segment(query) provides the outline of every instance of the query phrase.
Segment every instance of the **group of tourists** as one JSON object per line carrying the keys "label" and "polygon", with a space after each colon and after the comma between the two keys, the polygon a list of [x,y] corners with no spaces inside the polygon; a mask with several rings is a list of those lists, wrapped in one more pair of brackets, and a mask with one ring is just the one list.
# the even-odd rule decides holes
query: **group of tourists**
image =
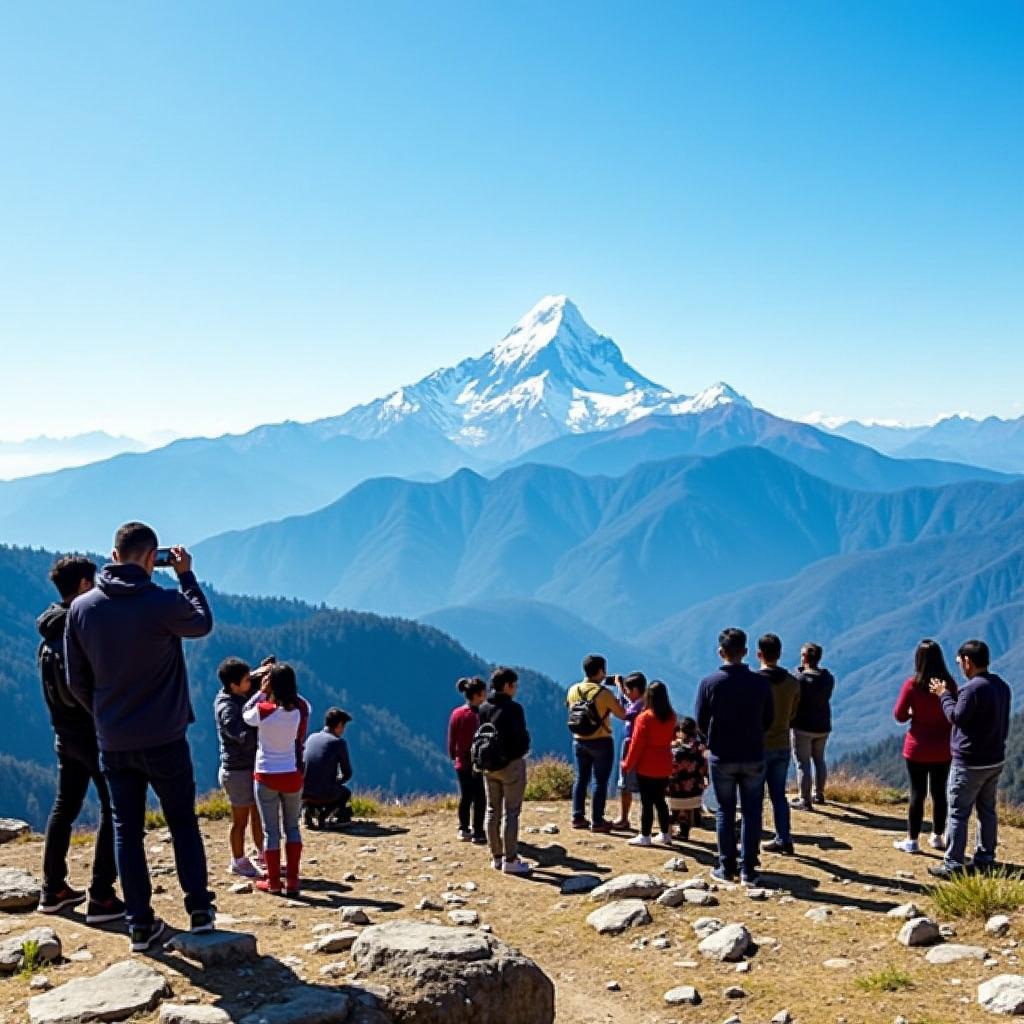
{"label": "group of tourists", "polygon": [[[799,667],[792,673],[781,665],[782,645],[779,636],[767,632],[756,641],[757,671],[747,664],[747,634],[729,627],[718,636],[720,667],[699,682],[693,718],[676,715],[666,685],[639,672],[609,676],[605,657],[593,654],[583,659],[583,679],[569,687],[566,700],[573,753],[572,828],[603,834],[630,832],[629,844],[641,848],[688,840],[704,809],[714,812],[718,863],[711,873],[717,881],[757,885],[761,854],[795,855],[791,810],[809,812],[826,802],[826,748],[832,728],[831,704],[836,680],[822,662],[822,646],[808,641],[801,647]],[[997,841],[996,803],[1010,716],[1010,687],[990,669],[987,644],[973,639],[961,645],[956,658],[966,682],[958,688],[935,641],[923,640],[916,649],[915,674],[903,685],[895,710],[896,720],[909,725],[904,750],[910,781],[908,837],[893,844],[904,852],[916,854],[928,789],[933,799],[932,848],[944,851],[944,860],[928,870],[940,879],[965,869],[969,819],[976,809],[980,829],[972,863],[979,871],[994,865]],[[461,840],[489,846],[494,869],[519,876],[532,870],[518,855],[519,820],[526,787],[526,757],[530,742],[522,706],[515,699],[518,681],[515,671],[502,667],[493,672],[489,687],[482,678],[460,679],[457,685],[466,702],[451,712],[447,745],[459,781],[458,835]],[[616,757],[612,720],[624,722],[618,760],[619,813],[614,821],[605,816]],[[771,808],[775,836],[762,845],[765,795]],[[640,804],[639,830],[633,834],[629,814],[636,797]],[[798,795],[787,797],[787,781],[795,762]]]}
{"label": "group of tourists", "polygon": [[[201,934],[214,930],[214,894],[209,890],[206,852],[196,816],[196,786],[187,729],[195,719],[181,640],[209,635],[214,624],[209,604],[193,572],[191,555],[183,546],[160,549],[155,531],[144,523],[130,522],[117,529],[111,561],[100,570],[89,558],[73,555],[57,559],[49,575],[61,598],[44,611],[36,622],[41,636],[38,657],[43,693],[53,726],[58,766],[57,794],[46,826],[40,911],[51,915],[86,902],[86,923],[102,924],[127,918],[131,950],[148,951],[164,932],[165,924],[154,914],[144,841],[148,793],[154,791],[169,830],[191,932]],[[298,894],[302,844],[298,821],[304,808],[307,827],[328,828],[349,821],[351,764],[343,734],[352,717],[338,707],[327,710],[322,731],[307,737],[311,706],[298,692],[295,669],[268,655],[255,670],[237,657],[226,658],[217,669],[221,687],[212,706],[220,748],[220,783],[232,808],[229,872],[252,878],[263,892]],[[90,783],[95,787],[99,808],[91,881],[86,893],[72,888],[68,881],[68,853],[73,825],[82,810]],[[179,589],[159,586],[152,578],[158,565],[173,569]],[[255,846],[253,859],[244,852],[247,831]],[[123,900],[114,891],[119,878]]]}
{"label": "group of tourists", "polygon": [[[213,617],[185,547],[160,548],[152,527],[131,521],[116,532],[111,562],[101,569],[82,555],[59,558],[49,575],[61,598],[38,617],[41,685],[54,730],[58,769],[56,798],[46,827],[40,911],[53,914],[87,901],[87,924],[127,920],[132,951],[151,949],[166,927],[154,912],[144,841],[148,793],[153,789],[166,821],[192,933],[210,932],[215,924],[214,894],[209,890],[206,852],[196,816],[196,786],[187,730],[194,718],[182,641],[211,633]],[[720,667],[699,683],[693,717],[677,716],[666,685],[639,672],[609,676],[605,657],[590,654],[583,662],[583,677],[566,694],[567,724],[573,748],[572,827],[598,833],[629,831],[633,800],[640,803],[639,830],[627,840],[636,848],[687,841],[706,807],[715,813],[718,856],[715,879],[755,885],[761,852],[790,856],[795,852],[786,788],[791,759],[795,761],[799,795],[791,802],[805,812],[826,801],[826,751],[835,679],[822,664],[822,647],[805,642],[793,674],[781,666],[782,643],[774,633],[761,636],[756,645],[758,672],[747,665],[747,636],[731,627],[719,634]],[[351,820],[351,762],[343,735],[352,717],[340,708],[328,708],[321,731],[308,735],[312,706],[299,692],[294,668],[268,654],[255,669],[237,656],[222,660],[213,710],[220,750],[219,780],[231,807],[229,872],[254,879],[261,892],[296,894],[300,891],[301,817],[308,828],[334,828]],[[965,868],[969,818],[976,809],[980,825],[973,865],[981,870],[995,863],[997,835],[996,801],[1010,714],[1010,688],[989,666],[989,650],[981,640],[967,641],[956,654],[965,683],[955,683],[937,643],[927,639],[918,646],[914,674],[903,686],[894,712],[898,722],[910,722],[904,749],[911,788],[907,838],[896,843],[902,852],[917,853],[927,792],[934,802],[930,846],[944,851],[944,861],[929,870],[942,878]],[[464,703],[451,713],[447,743],[459,784],[458,839],[489,847],[493,867],[509,875],[528,875],[532,868],[519,856],[519,826],[531,743],[515,670],[499,666],[489,677],[458,680]],[[72,829],[92,783],[100,808],[90,884],[85,893],[69,886],[67,861]],[[606,817],[611,777],[618,762],[619,816]],[[772,810],[774,838],[760,846],[765,792]],[[178,589],[157,585],[152,576],[158,565],[175,571]],[[623,736],[617,759],[611,720],[623,720]]]}

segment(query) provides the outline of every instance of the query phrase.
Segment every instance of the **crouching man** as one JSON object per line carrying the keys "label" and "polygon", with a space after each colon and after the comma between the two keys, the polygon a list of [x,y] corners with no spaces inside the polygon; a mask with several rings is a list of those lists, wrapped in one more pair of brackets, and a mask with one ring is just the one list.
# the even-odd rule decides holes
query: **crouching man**
{"label": "crouching man", "polygon": [[351,792],[346,783],[353,777],[347,744],[342,735],[352,718],[348,713],[333,706],[326,712],[323,729],[307,739],[305,749],[305,768],[303,798],[305,823],[307,828],[322,828],[340,825],[351,821]]}

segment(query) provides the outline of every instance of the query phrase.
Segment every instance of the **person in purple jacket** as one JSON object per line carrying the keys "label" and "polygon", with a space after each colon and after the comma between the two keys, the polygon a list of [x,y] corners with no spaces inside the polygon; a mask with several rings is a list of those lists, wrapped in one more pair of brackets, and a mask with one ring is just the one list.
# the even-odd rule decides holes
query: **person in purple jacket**
{"label": "person in purple jacket", "polygon": [[945,879],[966,869],[965,856],[971,813],[976,809],[979,824],[973,867],[984,872],[994,867],[998,835],[997,801],[998,785],[1004,762],[1012,696],[1010,687],[1002,678],[989,670],[990,654],[987,643],[970,639],[959,647],[957,661],[967,682],[955,695],[945,679],[933,678],[929,688],[940,700],[943,712],[953,727],[951,738],[952,763],[948,785],[949,819],[946,850],[943,863],[929,868],[929,874]]}
{"label": "person in purple jacket", "polygon": [[195,779],[186,730],[194,718],[181,639],[205,637],[212,630],[212,612],[192,570],[192,557],[184,547],[169,548],[169,558],[181,591],[161,587],[151,579],[157,562],[158,539],[152,527],[129,521],[117,530],[111,562],[99,572],[95,587],[70,603],[65,634],[67,678],[72,695],[91,712],[96,726],[101,771],[109,786],[114,822],[115,854],[127,911],[132,952],[147,951],[164,931],[164,923],[153,914],[151,883],[145,857],[144,836],[147,791],[151,785],[158,798],[172,836],[176,867],[193,933],[212,932],[214,924],[213,894],[209,891],[206,856],[195,812]]}
{"label": "person in purple jacket", "polygon": [[621,765],[626,759],[636,720],[646,706],[645,697],[647,686],[646,676],[638,671],[616,679],[620,694],[619,699],[625,712],[625,723],[621,750],[618,783],[620,802],[620,812],[619,819],[612,823],[613,828],[621,830],[630,830],[629,814],[634,794],[639,794],[639,784],[636,771],[623,772]]}

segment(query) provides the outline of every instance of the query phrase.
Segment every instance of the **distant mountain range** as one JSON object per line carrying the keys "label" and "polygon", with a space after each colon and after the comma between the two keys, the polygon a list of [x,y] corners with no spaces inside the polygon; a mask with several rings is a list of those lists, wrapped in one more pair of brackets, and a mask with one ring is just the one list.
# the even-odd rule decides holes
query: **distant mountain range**
{"label": "distant mountain range", "polygon": [[88,464],[125,452],[138,452],[150,449],[167,442],[171,438],[155,439],[147,441],[129,437],[111,435],[100,430],[66,437],[39,436],[19,441],[0,441],[0,481]]}
{"label": "distant mountain range", "polygon": [[[453,777],[445,747],[447,716],[462,699],[453,686],[460,675],[488,673],[490,665],[435,629],[411,622],[358,613],[321,610],[293,601],[252,600],[211,592],[216,628],[208,639],[185,643],[197,721],[190,731],[200,790],[216,787],[217,744],[211,708],[217,690],[216,665],[230,653],[255,661],[270,651],[295,665],[301,690],[313,704],[315,729],[327,707],[337,703],[355,716],[348,734],[358,785],[402,795],[453,790]],[[26,816],[40,827],[52,794],[52,740],[35,667],[36,632],[33,618],[51,601],[52,589],[45,576],[55,556],[43,551],[0,547],[0,692],[6,709],[0,727],[0,815]],[[524,669],[519,696],[526,709],[535,754],[566,751],[563,691],[545,677]]]}

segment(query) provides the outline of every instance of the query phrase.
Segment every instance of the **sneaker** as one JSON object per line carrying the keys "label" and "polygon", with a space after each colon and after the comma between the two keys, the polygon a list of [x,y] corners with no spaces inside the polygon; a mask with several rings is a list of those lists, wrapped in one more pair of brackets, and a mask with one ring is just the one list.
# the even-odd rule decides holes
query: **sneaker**
{"label": "sneaker", "polygon": [[503,870],[504,861],[502,857],[493,857],[492,860],[492,868],[499,871]]}
{"label": "sneaker", "polygon": [[273,895],[282,895],[284,891],[283,886],[280,882],[275,886],[268,877],[258,879],[255,883],[255,888],[259,891]]}
{"label": "sneaker", "polygon": [[124,918],[126,911],[124,902],[115,896],[111,896],[108,900],[98,900],[90,899],[87,908],[85,920],[87,924],[100,924],[107,923]]}
{"label": "sneaker", "polygon": [[941,864],[929,866],[927,870],[929,875],[943,880],[947,880],[957,875],[964,874],[967,870],[964,865],[952,865],[942,862]]}
{"label": "sneaker", "polygon": [[611,823],[611,828],[616,831],[631,831],[631,826],[629,820],[621,817]]}
{"label": "sneaker", "polygon": [[626,841],[628,845],[639,847],[650,847],[654,845],[651,836],[639,834]]}
{"label": "sneaker", "polygon": [[725,869],[720,867],[716,867],[711,870],[710,875],[716,881],[724,883],[730,883],[735,879],[736,875],[735,871],[730,872]]}
{"label": "sneaker", "polygon": [[572,828],[581,830],[590,829],[591,823],[584,817],[574,817],[572,821]]}
{"label": "sneaker", "polygon": [[929,836],[928,844],[932,849],[939,850],[945,850],[947,845],[945,836],[940,834],[933,833]]}
{"label": "sneaker", "polygon": [[234,858],[229,865],[228,871],[232,874],[247,878],[259,878],[261,873],[248,857],[244,856],[236,860]]}
{"label": "sneaker", "polygon": [[193,934],[203,934],[213,932],[215,925],[215,912],[213,908],[209,908],[191,913],[190,918],[190,932]]}
{"label": "sneaker", "polygon": [[755,871],[742,871],[740,874],[740,884],[749,888],[754,888],[760,886],[760,878]]}
{"label": "sneaker", "polygon": [[476,845],[486,845],[488,842],[487,836],[483,833],[473,833],[471,837],[471,842]]}
{"label": "sneaker", "polygon": [[473,836],[469,829],[460,829],[458,833],[458,837],[459,841],[464,842],[468,842],[472,841]]}
{"label": "sneaker", "polygon": [[605,820],[600,820],[593,823],[590,830],[595,833],[600,833],[607,834],[613,832],[613,827],[612,823]]}
{"label": "sneaker", "polygon": [[792,841],[782,841],[776,838],[762,845],[762,852],[790,856],[795,855],[795,849]]}
{"label": "sneaker", "polygon": [[165,930],[164,922],[157,917],[151,923],[143,925],[132,925],[129,930],[130,946],[132,952],[144,952],[148,951]]}
{"label": "sneaker", "polygon": [[790,800],[790,806],[794,809],[804,811],[812,811],[813,807],[811,803],[804,801],[802,798],[796,797]]}
{"label": "sneaker", "polygon": [[816,804],[823,805],[827,804],[827,801],[824,795],[815,795],[812,801]]}
{"label": "sneaker", "polygon": [[672,846],[672,836],[666,832],[660,832],[656,839],[657,844],[663,846]]}
{"label": "sneaker", "polygon": [[47,914],[55,914],[64,909],[79,905],[86,899],[86,893],[64,886],[51,896],[42,896],[37,908],[40,913]]}
{"label": "sneaker", "polygon": [[917,854],[919,851],[919,845],[917,840],[907,838],[900,840],[893,840],[893,848],[908,854]]}
{"label": "sneaker", "polygon": [[505,861],[502,869],[505,874],[524,876],[531,873],[531,868],[527,863],[518,858],[511,861]]}

